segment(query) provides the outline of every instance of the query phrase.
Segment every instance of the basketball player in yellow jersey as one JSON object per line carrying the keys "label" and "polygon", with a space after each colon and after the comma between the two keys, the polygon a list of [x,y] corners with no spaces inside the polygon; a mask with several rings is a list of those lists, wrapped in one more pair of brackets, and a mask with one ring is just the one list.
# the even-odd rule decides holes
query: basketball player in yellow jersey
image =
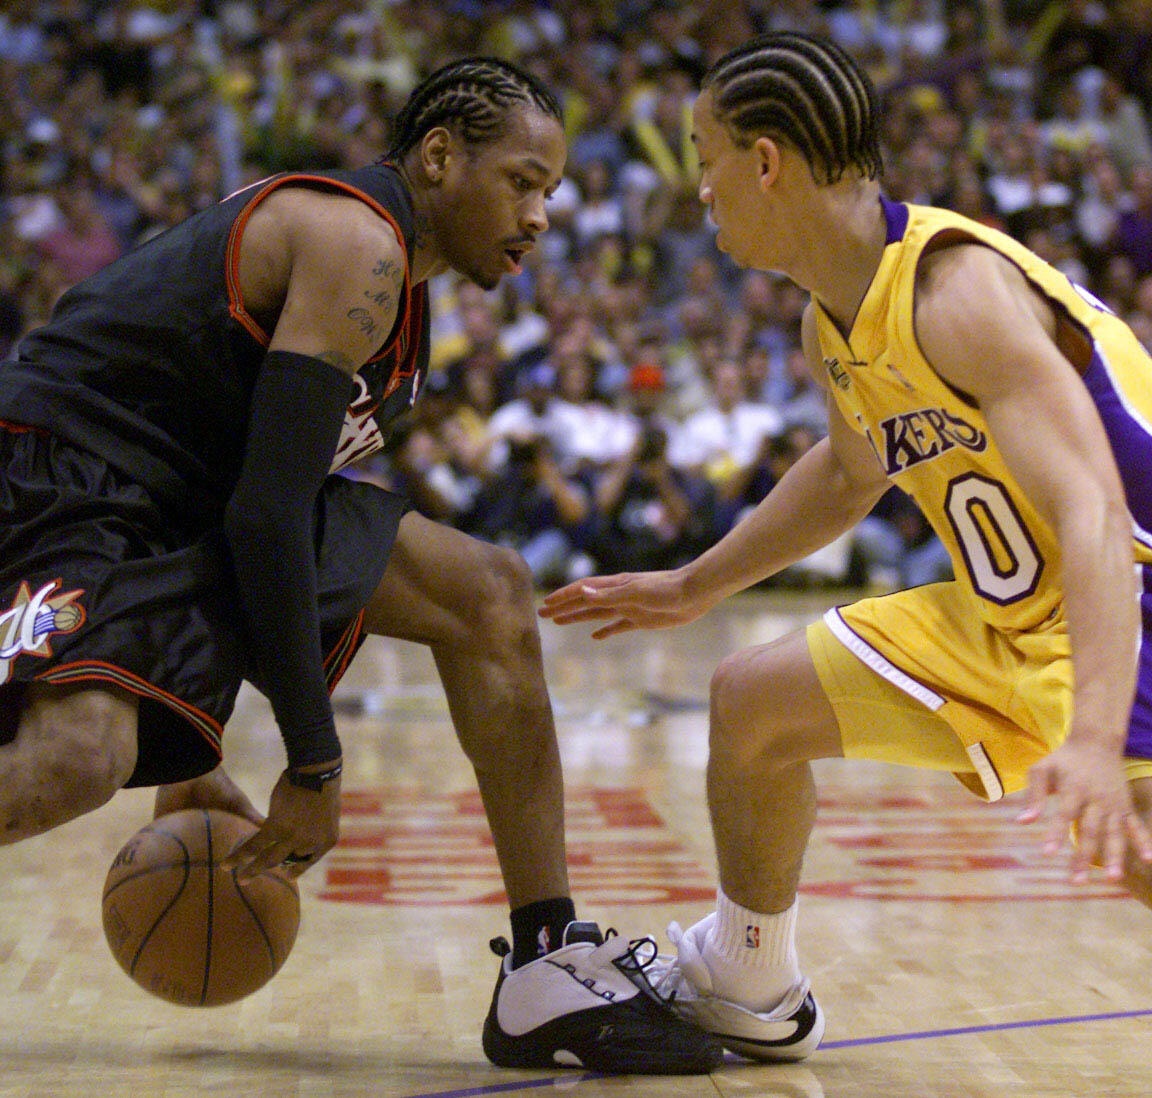
{"label": "basketball player in yellow jersey", "polygon": [[857,523],[893,482],[910,492],[950,551],[957,579],[840,607],[803,632],[726,658],[713,677],[707,787],[720,871],[717,911],[686,931],[669,927],[679,957],[663,961],[663,989],[677,989],[676,1005],[740,1053],[764,1059],[800,1059],[818,1046],[824,1021],[798,965],[794,940],[797,884],[816,805],[810,760],[841,755],[949,770],[987,800],[1029,787],[1023,821],[1035,820],[1050,806],[1046,846],[1054,852],[1071,828],[1078,833],[1071,874],[1081,880],[1093,861],[1152,907],[1152,363],[1129,330],[1087,294],[1012,240],[948,212],[890,202],[881,195],[874,91],[853,61],[831,41],[780,33],[755,40],[722,58],[708,74],[695,108],[694,134],[701,161],[700,193],[719,229],[718,246],[744,266],[783,271],[812,294],[802,332],[810,369],[829,394],[830,434],[795,466],[748,519],[697,560],[675,571],[587,579],[550,595],[542,613],[560,623],[602,619],[595,637],[692,621],[727,596],[799,560]]}

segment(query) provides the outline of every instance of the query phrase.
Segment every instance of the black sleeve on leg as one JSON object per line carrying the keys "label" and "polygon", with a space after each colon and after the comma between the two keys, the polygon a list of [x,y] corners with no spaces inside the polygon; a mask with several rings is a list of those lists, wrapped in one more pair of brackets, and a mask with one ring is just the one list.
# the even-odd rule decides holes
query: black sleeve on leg
{"label": "black sleeve on leg", "polygon": [[347,407],[356,386],[350,377],[320,358],[276,349],[267,354],[253,390],[244,463],[225,512],[224,529],[230,547],[254,659],[285,742],[289,766],[304,766],[333,759],[341,754],[325,677],[320,635],[314,530],[316,500],[333,461]]}

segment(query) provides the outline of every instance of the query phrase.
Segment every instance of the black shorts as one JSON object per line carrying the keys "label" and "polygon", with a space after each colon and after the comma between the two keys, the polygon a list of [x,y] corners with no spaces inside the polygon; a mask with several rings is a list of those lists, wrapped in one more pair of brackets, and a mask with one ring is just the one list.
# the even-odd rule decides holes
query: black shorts
{"label": "black shorts", "polygon": [[[160,508],[145,489],[117,472],[100,458],[41,431],[7,424],[0,426],[0,728],[12,733],[22,692],[30,682],[114,684],[139,696],[139,756],[128,786],[153,785],[188,779],[211,770],[220,760],[223,728],[244,678],[260,686],[252,666],[228,551],[220,529],[190,528],[180,514]],[[336,476],[328,477],[317,506],[317,551],[320,611],[329,688],[334,687],[362,641],[363,610],[382,577],[405,507],[404,498],[372,485]]]}

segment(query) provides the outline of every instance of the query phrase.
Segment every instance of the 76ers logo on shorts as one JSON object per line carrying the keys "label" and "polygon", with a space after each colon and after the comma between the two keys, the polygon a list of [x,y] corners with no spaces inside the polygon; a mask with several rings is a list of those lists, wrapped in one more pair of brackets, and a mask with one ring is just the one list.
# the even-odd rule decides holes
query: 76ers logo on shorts
{"label": "76ers logo on shorts", "polygon": [[77,600],[85,592],[81,589],[55,594],[62,583],[59,579],[46,584],[34,593],[26,582],[22,581],[11,606],[0,614],[0,684],[7,682],[11,676],[12,661],[20,655],[51,656],[50,640],[53,635],[71,633],[80,628],[85,619],[85,610]]}

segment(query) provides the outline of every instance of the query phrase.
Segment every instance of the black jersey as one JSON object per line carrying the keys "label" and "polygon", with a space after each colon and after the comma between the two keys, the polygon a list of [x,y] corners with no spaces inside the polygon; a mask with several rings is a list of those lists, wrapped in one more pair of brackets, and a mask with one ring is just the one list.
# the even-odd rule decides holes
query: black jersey
{"label": "black jersey", "polygon": [[[268,194],[287,185],[342,191],[361,199],[392,224],[410,257],[415,224],[410,194],[394,167],[376,165],[354,170],[277,175],[248,187],[154,238],[63,294],[49,322],[23,339],[15,357],[0,365],[0,421],[44,428],[67,442],[96,454],[146,487],[160,501],[176,505],[185,517],[218,517],[238,478],[244,454],[251,392],[271,334],[246,309],[238,288],[239,244],[250,214]],[[356,376],[357,392],[347,412],[333,472],[381,448],[389,423],[413,403],[429,357],[427,285],[411,286],[408,264],[397,321],[387,341]]]}

